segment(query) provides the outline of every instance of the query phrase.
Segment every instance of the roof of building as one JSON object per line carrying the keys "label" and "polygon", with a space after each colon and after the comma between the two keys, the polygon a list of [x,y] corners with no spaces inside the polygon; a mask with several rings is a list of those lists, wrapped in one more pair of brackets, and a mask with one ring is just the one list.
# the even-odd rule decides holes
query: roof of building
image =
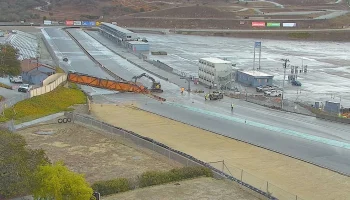
{"label": "roof of building", "polygon": [[199,58],[202,60],[215,64],[228,64],[232,62],[225,60],[224,60],[217,58],[209,57],[211,58]]}
{"label": "roof of building", "polygon": [[44,64],[39,63],[35,60],[29,59],[25,59],[21,61],[21,66],[22,72],[28,72],[32,70],[41,66],[44,67],[54,70],[55,70],[54,68]]}
{"label": "roof of building", "polygon": [[129,44],[137,44],[148,45],[150,44],[140,41],[128,41]]}
{"label": "roof of building", "polygon": [[245,71],[240,71],[243,73],[256,77],[273,77],[273,75],[271,75],[258,71],[251,70],[247,70]]}
{"label": "roof of building", "polygon": [[117,30],[126,34],[129,33],[130,34],[131,33],[135,33],[133,32],[123,28],[109,23],[103,22],[101,24],[105,25],[113,29]]}

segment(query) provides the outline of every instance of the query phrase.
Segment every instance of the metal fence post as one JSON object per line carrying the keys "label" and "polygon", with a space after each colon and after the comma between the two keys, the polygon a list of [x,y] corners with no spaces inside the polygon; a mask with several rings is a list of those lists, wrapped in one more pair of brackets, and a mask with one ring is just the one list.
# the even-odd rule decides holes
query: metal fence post
{"label": "metal fence post", "polygon": [[269,195],[268,185],[269,186],[268,182],[267,180],[267,186],[266,191]]}

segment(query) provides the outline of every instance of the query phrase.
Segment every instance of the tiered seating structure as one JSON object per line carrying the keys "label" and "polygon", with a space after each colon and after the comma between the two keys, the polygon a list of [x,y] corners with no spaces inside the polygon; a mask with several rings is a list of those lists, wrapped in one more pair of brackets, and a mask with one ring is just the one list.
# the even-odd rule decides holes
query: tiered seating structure
{"label": "tiered seating structure", "polygon": [[19,60],[34,58],[40,57],[39,56],[39,49],[38,38],[34,35],[20,31],[15,31],[18,33],[14,34],[11,34],[8,38],[6,42],[19,50]]}

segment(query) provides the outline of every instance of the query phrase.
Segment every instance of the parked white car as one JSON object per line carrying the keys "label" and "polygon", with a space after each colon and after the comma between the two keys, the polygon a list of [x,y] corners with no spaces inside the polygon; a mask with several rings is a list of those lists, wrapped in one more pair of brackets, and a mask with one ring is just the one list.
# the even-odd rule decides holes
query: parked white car
{"label": "parked white car", "polygon": [[23,84],[19,86],[18,91],[19,92],[24,92],[25,93],[31,90],[32,88],[32,86],[28,84]]}
{"label": "parked white car", "polygon": [[271,91],[266,91],[263,93],[267,96],[278,97],[282,95],[282,92],[278,90],[269,90]]}

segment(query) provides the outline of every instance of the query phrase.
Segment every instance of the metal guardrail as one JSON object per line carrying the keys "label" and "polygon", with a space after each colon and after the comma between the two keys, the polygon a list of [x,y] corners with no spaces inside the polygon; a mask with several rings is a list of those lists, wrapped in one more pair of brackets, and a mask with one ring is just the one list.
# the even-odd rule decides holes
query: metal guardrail
{"label": "metal guardrail", "polygon": [[[212,166],[208,163],[202,161],[192,156],[177,150],[171,148],[166,145],[156,141],[150,138],[142,136],[136,133],[117,127],[111,125],[104,122],[99,121],[90,117],[75,113],[71,112],[66,112],[65,116],[71,118],[73,123],[77,123],[77,122],[100,129],[104,130],[111,133],[116,134],[126,139],[129,139],[139,146],[152,150],[186,166],[203,166],[211,169],[214,174],[214,178],[224,179],[228,179],[237,183],[255,192],[260,195],[272,200],[277,200],[277,198],[272,196],[270,193],[264,191],[244,182],[238,178],[236,178]],[[294,199],[301,200],[300,198],[294,196]]]}

